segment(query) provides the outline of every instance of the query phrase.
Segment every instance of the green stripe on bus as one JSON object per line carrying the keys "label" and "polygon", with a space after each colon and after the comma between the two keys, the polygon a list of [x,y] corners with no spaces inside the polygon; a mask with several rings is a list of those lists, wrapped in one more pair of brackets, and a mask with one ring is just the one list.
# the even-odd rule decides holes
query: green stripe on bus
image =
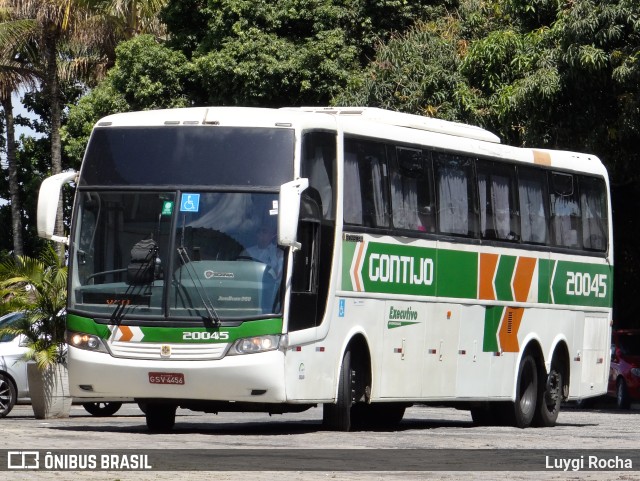
{"label": "green stripe on bus", "polygon": [[[240,326],[232,327],[209,328],[203,327],[174,327],[140,326],[139,328],[143,335],[141,342],[159,342],[170,343],[231,342],[241,338],[282,333],[283,318],[272,318],[243,322]],[[67,317],[67,328],[74,331],[97,335],[104,339],[108,338],[111,334],[108,327],[97,323],[90,319],[70,314]],[[208,333],[213,334],[228,333],[228,337],[220,339],[220,335],[212,336],[187,336],[190,338],[185,340],[185,333]]]}
{"label": "green stripe on bus", "polygon": [[356,249],[358,243],[354,242],[342,242],[342,257],[343,261],[342,278],[342,289],[350,291],[354,290],[351,278],[350,271],[351,266]]}
{"label": "green stripe on bus", "polygon": [[472,252],[449,250],[442,249],[437,251],[436,276],[434,283],[437,287],[437,295],[441,297],[464,298],[476,298],[477,294],[478,272],[478,253]]}
{"label": "green stripe on bus", "polygon": [[555,262],[553,262],[548,259],[538,259],[538,302],[547,304],[551,303],[550,291],[551,277],[551,273]]}
{"label": "green stripe on bus", "polygon": [[517,258],[515,256],[501,255],[497,270],[495,281],[495,285],[497,300],[502,301],[513,301],[512,281]]}
{"label": "green stripe on bus", "polygon": [[67,330],[72,331],[80,332],[97,336],[106,340],[110,335],[110,330],[106,325],[98,324],[92,319],[73,314],[67,314],[66,323]]}
{"label": "green stripe on bus", "polygon": [[[468,299],[478,299],[478,265],[479,253],[466,250],[441,249],[375,242],[366,243],[366,250],[356,266],[353,257],[358,255],[361,243],[343,242],[343,256],[342,289],[353,291],[357,290],[352,281],[352,276],[362,278],[362,292]],[[610,308],[612,303],[611,295],[613,267],[603,264],[562,261],[539,258],[537,262],[537,278],[531,280],[537,284],[537,303],[548,304]],[[501,254],[494,280],[496,301],[509,303],[514,301],[513,280],[519,256]],[[351,271],[355,266],[356,272]]]}
{"label": "green stripe on bus", "polygon": [[500,306],[487,306],[485,310],[484,336],[483,339],[483,352],[499,352],[498,337],[498,331],[505,307]]}
{"label": "green stripe on bus", "polygon": [[557,261],[551,287],[555,304],[560,304],[576,306],[609,307],[612,301],[611,292],[612,268],[607,265],[603,265],[564,261]]}

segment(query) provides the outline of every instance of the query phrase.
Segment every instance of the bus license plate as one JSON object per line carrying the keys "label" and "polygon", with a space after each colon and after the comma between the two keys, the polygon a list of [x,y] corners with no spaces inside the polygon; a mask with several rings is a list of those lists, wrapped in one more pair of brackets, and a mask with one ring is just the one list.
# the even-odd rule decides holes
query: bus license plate
{"label": "bus license plate", "polygon": [[155,372],[149,372],[148,374],[149,382],[153,384],[163,384],[184,385],[185,382],[183,373],[177,373]]}

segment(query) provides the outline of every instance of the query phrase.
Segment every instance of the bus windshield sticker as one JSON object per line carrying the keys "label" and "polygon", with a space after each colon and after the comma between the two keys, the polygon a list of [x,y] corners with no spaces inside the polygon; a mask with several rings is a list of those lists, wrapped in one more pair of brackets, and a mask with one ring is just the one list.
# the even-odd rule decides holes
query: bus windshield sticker
{"label": "bus windshield sticker", "polygon": [[161,215],[164,216],[171,216],[173,211],[174,203],[173,201],[165,200],[163,204]]}
{"label": "bus windshield sticker", "polygon": [[180,212],[199,212],[199,206],[200,194],[192,193],[183,193],[181,198],[180,207]]}

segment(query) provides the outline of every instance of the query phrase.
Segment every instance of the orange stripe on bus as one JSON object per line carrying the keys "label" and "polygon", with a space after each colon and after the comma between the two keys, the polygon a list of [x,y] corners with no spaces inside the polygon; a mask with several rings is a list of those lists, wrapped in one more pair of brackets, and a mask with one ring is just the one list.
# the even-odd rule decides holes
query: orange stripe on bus
{"label": "orange stripe on bus", "polygon": [[359,272],[360,270],[360,263],[361,263],[364,250],[364,242],[361,242],[358,250],[356,262],[355,267],[354,278],[356,286],[356,292],[361,292],[364,290],[360,284]]}
{"label": "orange stripe on bus", "polygon": [[481,253],[480,256],[480,264],[479,295],[479,299],[488,300],[495,300],[496,298],[495,290],[493,284],[496,268],[499,258],[498,254]]}
{"label": "orange stripe on bus", "polygon": [[505,352],[519,352],[519,345],[517,336],[524,311],[524,308],[506,307],[498,335],[501,350]]}
{"label": "orange stripe on bus", "polygon": [[536,265],[537,259],[526,257],[519,257],[516,267],[513,282],[513,288],[515,300],[518,302],[526,302],[528,297]]}
{"label": "orange stripe on bus", "polygon": [[132,331],[129,327],[125,326],[121,326],[119,327],[121,334],[120,341],[125,341],[123,342],[129,341],[131,340],[133,336],[133,332]]}

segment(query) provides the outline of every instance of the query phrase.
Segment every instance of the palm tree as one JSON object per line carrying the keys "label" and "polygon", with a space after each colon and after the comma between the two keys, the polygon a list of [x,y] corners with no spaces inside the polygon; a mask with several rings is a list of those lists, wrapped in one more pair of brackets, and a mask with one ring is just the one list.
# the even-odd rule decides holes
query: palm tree
{"label": "palm tree", "polygon": [[28,349],[26,360],[34,360],[41,370],[61,362],[64,358],[65,338],[65,314],[67,279],[67,268],[60,261],[54,249],[50,245],[39,258],[20,256],[12,258],[0,264],[0,289],[9,299],[12,310],[24,311],[25,315],[15,324],[0,330],[0,334],[21,334],[25,336]]}
{"label": "palm tree", "polygon": [[137,35],[144,33],[152,34],[158,37],[164,36],[165,32],[164,26],[160,23],[159,14],[162,9],[168,2],[168,0],[88,0],[94,9],[112,20],[117,39],[122,40],[127,40],[132,38]]}
{"label": "palm tree", "polygon": [[[52,175],[62,172],[62,150],[60,130],[62,119],[62,85],[66,82],[94,82],[103,76],[106,66],[112,61],[117,40],[130,38],[141,32],[162,34],[163,30],[158,20],[158,13],[168,0],[0,0],[0,13],[4,20],[0,24],[0,63],[9,64],[19,59],[21,63],[40,83],[49,104],[51,128],[50,134]],[[56,223],[56,233],[63,236],[64,227],[61,202]],[[59,258],[64,258],[64,248],[60,245]],[[20,208],[17,201],[15,209]],[[0,74],[5,70],[0,67]]]}
{"label": "palm tree", "polygon": [[[23,255],[22,224],[20,189],[18,178],[18,168],[16,162],[16,153],[17,145],[15,141],[15,129],[13,113],[12,96],[21,85],[30,88],[35,87],[36,75],[13,57],[3,59],[0,63],[0,104],[3,110],[6,133],[7,164],[9,176],[9,187],[11,211],[13,242],[13,256]],[[24,26],[15,25],[10,33],[14,39],[24,38]],[[0,18],[7,20],[8,11],[0,11]]]}
{"label": "palm tree", "polygon": [[[99,66],[105,64],[106,58],[96,62],[96,53],[107,42],[113,42],[113,36],[108,34],[105,23],[91,12],[86,1],[81,0],[0,0],[0,9],[8,19],[0,24],[0,58],[3,65],[18,61],[40,82],[49,106],[52,175],[62,172],[62,151],[60,131],[62,119],[62,87],[64,82],[90,78],[101,73]],[[62,214],[61,203],[55,229],[61,236],[64,229]],[[59,253],[61,259],[65,253],[62,246]],[[84,52],[85,57],[77,56],[77,52]],[[18,30],[21,34],[15,35]]]}

